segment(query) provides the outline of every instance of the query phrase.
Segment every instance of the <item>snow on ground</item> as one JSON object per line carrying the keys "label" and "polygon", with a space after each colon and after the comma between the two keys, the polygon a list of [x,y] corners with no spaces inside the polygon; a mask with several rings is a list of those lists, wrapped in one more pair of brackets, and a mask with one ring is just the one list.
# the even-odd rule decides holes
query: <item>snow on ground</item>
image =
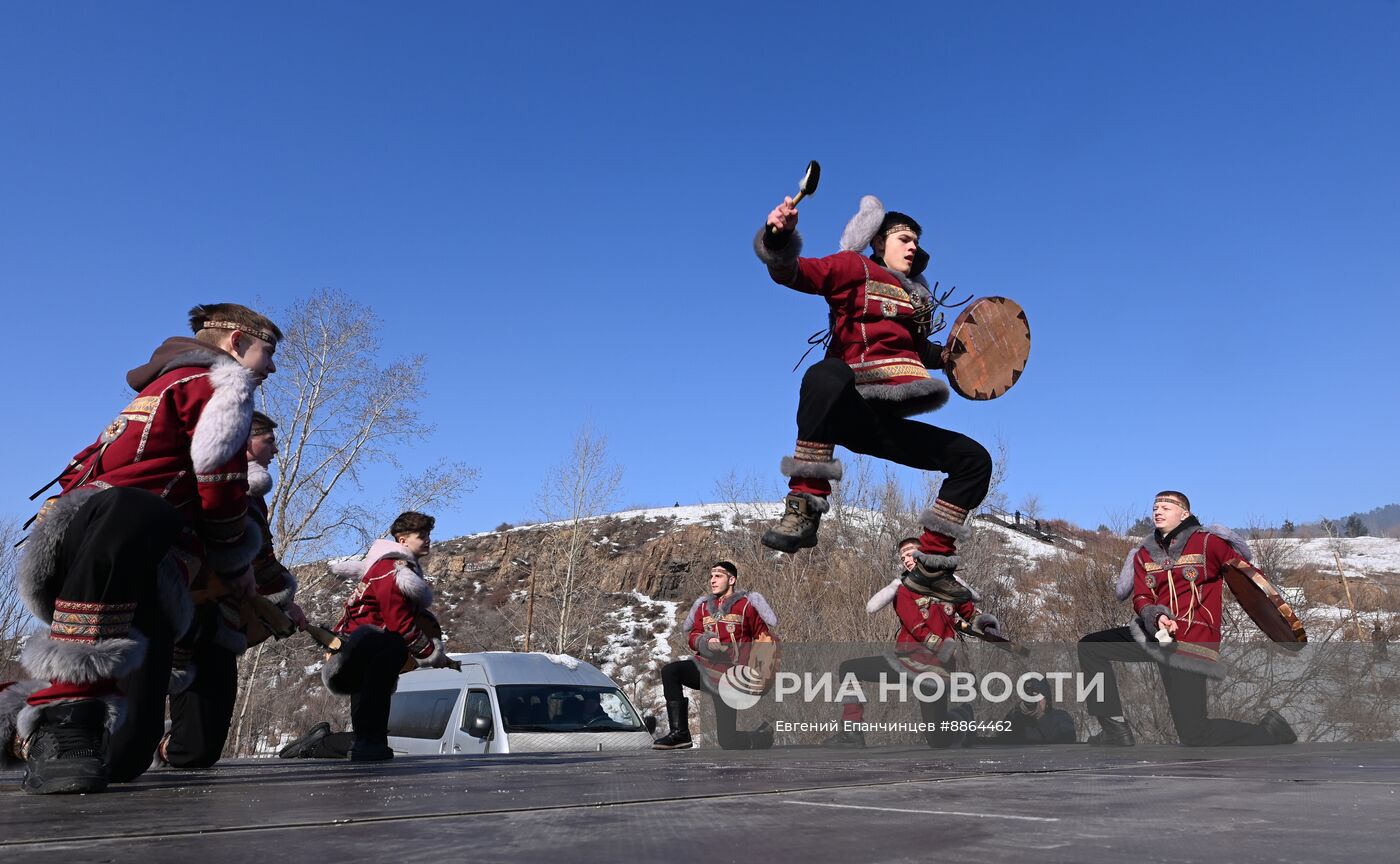
{"label": "snow on ground", "polygon": [[1006,551],[1028,564],[1041,560],[1056,558],[1068,552],[1076,552],[1078,547],[1063,539],[1058,543],[1054,544],[1039,540],[1024,533],[990,520],[975,520],[976,530],[988,532],[1002,540]]}
{"label": "snow on ground", "polygon": [[1338,556],[1349,577],[1390,573],[1400,574],[1400,539],[1368,537],[1353,538],[1342,538],[1286,539],[1274,541],[1292,548],[1293,562],[1299,565],[1311,565],[1321,570],[1335,570]]}
{"label": "snow on ground", "polygon": [[[653,599],[639,592],[630,592],[630,602],[607,614],[610,630],[605,647],[599,658],[598,667],[622,687],[642,713],[664,713],[664,703],[660,695],[659,674],[661,667],[671,660],[670,638],[677,624],[678,604],[673,601]],[[647,634],[638,640],[634,634],[638,629]]]}

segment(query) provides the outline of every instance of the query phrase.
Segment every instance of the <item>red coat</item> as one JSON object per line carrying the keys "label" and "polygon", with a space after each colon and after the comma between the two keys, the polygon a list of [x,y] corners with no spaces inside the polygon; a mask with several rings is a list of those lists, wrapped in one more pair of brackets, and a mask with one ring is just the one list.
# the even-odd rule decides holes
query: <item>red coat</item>
{"label": "red coat", "polygon": [[938,672],[949,667],[953,649],[959,636],[954,624],[954,613],[969,622],[979,614],[973,602],[969,601],[956,605],[917,593],[900,584],[895,595],[894,605],[900,624],[895,649],[898,660],[913,673]]}
{"label": "red coat", "polygon": [[1196,526],[1175,538],[1166,550],[1153,537],[1132,553],[1133,577],[1132,603],[1136,614],[1146,620],[1133,623],[1154,645],[1159,611],[1148,607],[1159,607],[1176,620],[1179,628],[1174,637],[1174,651],[1210,665],[1218,662],[1221,637],[1222,585],[1221,569],[1245,557],[1224,538]]}
{"label": "red coat", "polygon": [[824,297],[830,308],[832,340],[827,355],[840,357],[853,371],[857,390],[864,398],[898,402],[905,416],[938,409],[948,400],[948,385],[930,376],[929,368],[941,368],[941,361],[926,338],[932,309],[926,286],[900,277],[858,252],[846,251],[821,258],[798,258],[790,280],[782,283],[779,270],[769,269],[775,281],[799,291]]}
{"label": "red coat", "polygon": [[[770,627],[777,627],[777,616],[760,593],[736,591],[720,603],[710,594],[701,595],[692,605],[683,626],[687,633],[687,643],[700,667],[715,684],[727,669],[736,665],[747,665],[754,641],[761,636],[771,636]],[[712,651],[707,645],[710,638],[717,638],[722,646]]]}
{"label": "red coat", "polygon": [[371,626],[400,634],[413,657],[426,660],[441,646],[421,630],[416,620],[420,613],[426,613],[431,605],[432,593],[417,561],[402,545],[391,540],[378,540],[371,547],[362,564],[368,565],[354,592],[347,601],[343,615],[334,630],[347,636],[362,626]]}
{"label": "red coat", "polygon": [[128,373],[127,380],[137,394],[95,442],[76,454],[58,480],[62,491],[40,511],[41,522],[73,492],[118,487],[145,489],[166,499],[186,519],[187,529],[174,552],[191,580],[206,561],[219,573],[239,573],[253,560],[261,541],[256,525],[248,519],[247,467],[246,450],[257,378],[227,354],[190,338],[176,337],[163,342],[147,364]]}

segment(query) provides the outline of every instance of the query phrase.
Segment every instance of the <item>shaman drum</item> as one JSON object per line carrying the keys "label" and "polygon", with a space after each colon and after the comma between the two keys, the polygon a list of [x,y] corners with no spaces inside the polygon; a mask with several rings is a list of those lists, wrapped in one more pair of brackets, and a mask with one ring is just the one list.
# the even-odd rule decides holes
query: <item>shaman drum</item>
{"label": "shaman drum", "polygon": [[1307,639],[1304,627],[1281,593],[1261,571],[1244,561],[1239,561],[1235,565],[1224,568],[1222,572],[1224,580],[1240,605],[1263,633],[1276,643],[1289,650],[1299,650],[1306,644]]}
{"label": "shaman drum", "polygon": [[949,332],[946,351],[945,373],[953,390],[965,398],[973,400],[988,400],[996,398],[1008,391],[1019,379],[1027,364],[1030,348],[1030,328],[1024,311],[1016,302],[1004,297],[986,297],[975,300],[960,313]]}

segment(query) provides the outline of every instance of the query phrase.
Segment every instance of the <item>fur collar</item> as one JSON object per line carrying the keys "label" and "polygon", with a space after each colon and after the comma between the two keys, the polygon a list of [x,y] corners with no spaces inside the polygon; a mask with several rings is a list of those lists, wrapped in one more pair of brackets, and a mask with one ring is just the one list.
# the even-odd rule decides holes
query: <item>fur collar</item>
{"label": "fur collar", "polygon": [[391,539],[379,539],[374,542],[362,562],[361,575],[380,560],[389,559],[394,561],[396,586],[401,593],[420,610],[426,610],[432,603],[432,591],[417,559],[405,546]]}
{"label": "fur collar", "polygon": [[215,359],[209,370],[208,377],[214,392],[202,410],[192,437],[190,453],[196,473],[214,473],[246,447],[250,430],[253,407],[253,395],[257,382],[253,373],[229,356]]}
{"label": "fur collar", "polygon": [[688,633],[693,626],[702,608],[707,609],[712,616],[728,614],[740,600],[747,599],[749,604],[769,628],[778,626],[778,617],[761,593],[735,590],[721,605],[712,594],[703,594],[693,602],[683,623],[682,630]]}

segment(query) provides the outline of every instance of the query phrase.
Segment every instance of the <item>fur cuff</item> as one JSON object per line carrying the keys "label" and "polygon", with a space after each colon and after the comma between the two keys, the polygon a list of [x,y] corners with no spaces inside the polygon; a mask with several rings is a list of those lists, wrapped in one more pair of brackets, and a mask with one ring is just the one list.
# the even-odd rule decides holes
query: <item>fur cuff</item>
{"label": "fur cuff", "polygon": [[928,570],[953,570],[962,564],[960,556],[925,553],[921,551],[914,552],[914,558]]}
{"label": "fur cuff", "polygon": [[258,462],[249,461],[247,475],[250,496],[261,498],[271,491],[272,485],[272,480],[269,470]]}
{"label": "fur cuff", "polygon": [[1002,636],[1000,623],[996,616],[990,613],[983,612],[976,615],[970,623],[974,629],[989,635]]}
{"label": "fur cuff", "polygon": [[214,391],[201,412],[191,439],[190,456],[196,472],[200,474],[214,473],[246,448],[249,436],[253,406],[253,393],[257,383],[252,372],[232,359],[220,359],[210,370],[209,379]]}
{"label": "fur cuff", "polygon": [[30,534],[25,541],[23,554],[15,573],[16,586],[27,610],[48,625],[52,622],[53,610],[62,581],[56,577],[57,563],[62,540],[75,515],[90,498],[102,490],[92,487],[85,487],[45,502]]}
{"label": "fur cuff", "polygon": [[285,611],[294,600],[298,584],[296,578],[288,571],[282,570],[284,585],[281,589],[263,595],[267,600]]}
{"label": "fur cuff", "polygon": [[790,497],[794,496],[806,499],[814,512],[821,514],[829,513],[830,507],[829,501],[826,497],[814,495],[807,493],[795,492],[790,494]]}
{"label": "fur cuff", "polygon": [[417,659],[418,668],[433,668],[447,658],[444,644],[441,639],[432,639],[433,651],[426,657]]}
{"label": "fur cuff", "polygon": [[925,530],[950,537],[957,541],[963,541],[968,539],[970,535],[970,529],[967,524],[954,521],[938,514],[933,508],[924,510],[920,517],[920,524]]}
{"label": "fur cuff", "polygon": [[858,385],[856,389],[862,397],[868,400],[899,402],[900,416],[909,417],[938,410],[948,402],[950,394],[949,386],[941,380],[930,377],[926,379],[911,381],[895,385],[877,383]]}
{"label": "fur cuff", "polygon": [[194,681],[197,673],[194,665],[171,669],[168,685],[168,696],[177,696],[187,691]]}
{"label": "fur cuff", "polygon": [[827,462],[814,462],[799,460],[791,456],[783,456],[780,465],[780,470],[783,475],[792,478],[826,479],[832,481],[842,480],[843,472],[842,464],[838,459]]}
{"label": "fur cuff", "polygon": [[803,244],[800,232],[795,230],[789,235],[786,245],[781,248],[769,248],[764,241],[767,230],[766,224],[759,231],[754,239],[754,248],[757,256],[769,269],[785,270],[794,266],[798,260]]}
{"label": "fur cuff", "polygon": [[244,518],[244,531],[242,536],[236,543],[224,545],[206,542],[206,560],[210,567],[220,574],[240,574],[255,560],[262,547],[262,536],[260,527],[251,515]]}
{"label": "fur cuff", "polygon": [[888,606],[893,602],[901,584],[901,577],[897,577],[870,597],[866,609],[869,614],[873,614]]}
{"label": "fur cuff", "polygon": [[1143,628],[1155,640],[1155,634],[1158,628],[1157,623],[1158,617],[1164,615],[1173,620],[1176,618],[1166,606],[1150,604],[1144,607],[1138,615]]}
{"label": "fur cuff", "polygon": [[1163,646],[1156,642],[1155,637],[1144,630],[1138,617],[1134,617],[1127,625],[1133,638],[1149,657],[1161,664],[1170,668],[1202,675],[1215,680],[1222,680],[1227,677],[1228,669],[1223,662],[1209,660],[1180,652],[1172,646]]}
{"label": "fur cuff", "polygon": [[39,678],[71,684],[91,684],[108,680],[121,679],[139,667],[145,656],[147,640],[133,628],[125,638],[104,639],[92,644],[51,638],[50,634],[38,634],[30,637],[26,642],[20,658],[23,666],[29,673]]}
{"label": "fur cuff", "polygon": [[23,741],[18,734],[20,713],[26,706],[26,701],[31,694],[49,685],[47,681],[25,680],[10,684],[0,691],[0,769],[11,768],[23,763],[17,760],[16,745]]}

